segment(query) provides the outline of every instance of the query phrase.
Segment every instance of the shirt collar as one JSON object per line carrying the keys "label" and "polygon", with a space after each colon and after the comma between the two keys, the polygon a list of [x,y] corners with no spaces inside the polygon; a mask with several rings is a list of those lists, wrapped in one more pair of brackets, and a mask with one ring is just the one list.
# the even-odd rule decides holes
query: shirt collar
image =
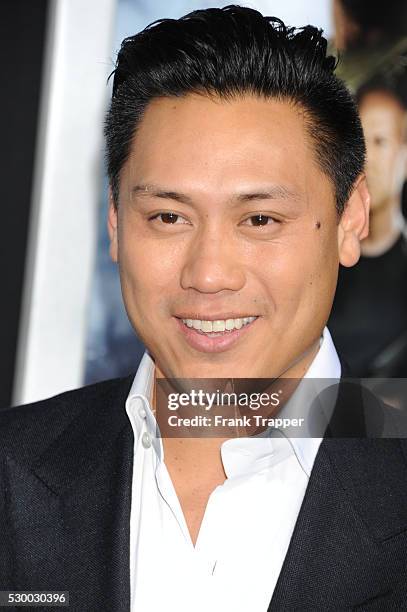
{"label": "shirt collar", "polygon": [[[305,422],[304,434],[309,434],[304,437],[298,437],[298,433],[290,436],[290,430],[269,429],[256,438],[244,438],[227,440],[222,447],[222,459],[227,476],[254,473],[283,459],[289,454],[294,453],[305,474],[309,477],[322,439],[321,437],[311,437],[307,426],[311,421],[311,409],[315,408],[314,400],[324,388],[334,385],[337,392],[337,383],[341,375],[341,365],[329,331],[326,327],[321,337],[319,350],[304,376],[302,383],[290,399],[278,413],[278,417],[296,419],[304,416]],[[330,395],[332,399],[331,407],[324,406],[324,418],[333,411],[336,398],[336,391]]]}
{"label": "shirt collar", "polygon": [[[305,418],[305,424],[310,423],[312,415],[310,413],[311,407],[316,405],[312,402],[323,389],[334,385],[337,392],[337,384],[341,376],[341,365],[329,330],[326,326],[321,337],[319,350],[304,376],[307,381],[303,386],[305,392],[294,395],[281,411],[281,416],[286,417],[299,415]],[[309,478],[318,449],[323,438],[320,437],[312,437],[308,435],[304,437],[288,437],[293,449],[303,469]],[[325,414],[333,413],[336,398],[336,393],[331,394],[332,404],[326,408]]]}
{"label": "shirt collar", "polygon": [[[163,450],[161,438],[153,436],[157,426],[151,407],[155,368],[154,361],[148,351],[146,350],[140,363],[126,402],[126,410],[133,429],[134,435],[138,440],[145,422],[148,431],[152,434],[152,442],[159,458],[163,459]],[[254,440],[250,438],[231,439],[222,444],[222,458],[227,476],[256,471],[265,465],[277,447],[276,436],[282,438],[280,431],[275,433],[273,441],[273,435]],[[321,337],[319,350],[303,378],[318,380],[318,391],[321,391],[324,385],[323,379],[326,379],[326,386],[332,385],[335,380],[339,380],[341,373],[341,365],[329,331],[325,326]],[[322,438],[296,437],[282,436],[287,438],[303,470],[309,477]],[[281,414],[293,416],[299,412],[304,417],[304,410],[311,407],[312,401],[299,401],[294,395],[283,408]]]}
{"label": "shirt collar", "polygon": [[126,412],[131,423],[135,439],[139,439],[145,425],[147,431],[151,434],[152,444],[160,460],[163,456],[163,450],[161,438],[154,435],[157,429],[157,424],[152,409],[152,400],[155,370],[155,363],[147,349],[141,360],[126,401]]}

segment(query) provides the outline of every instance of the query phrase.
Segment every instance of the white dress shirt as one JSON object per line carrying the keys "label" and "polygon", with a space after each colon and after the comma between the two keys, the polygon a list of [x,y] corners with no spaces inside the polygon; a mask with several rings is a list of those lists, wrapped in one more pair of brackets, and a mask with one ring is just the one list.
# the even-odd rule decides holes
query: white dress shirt
{"label": "white dress shirt", "polygon": [[[126,410],[135,436],[130,529],[130,576],[131,612],[156,612],[161,609],[179,612],[197,610],[266,612],[284,561],[321,439],[288,437],[275,430],[272,437],[229,439],[222,444],[221,456],[227,478],[223,484],[215,488],[209,498],[195,547],[192,542],[182,509],[166,466],[161,438],[155,438],[156,424],[150,405],[154,380],[154,363],[147,351],[142,359],[126,402]],[[319,350],[304,378],[339,380],[341,373],[340,363],[329,332],[325,327]],[[290,399],[291,408],[284,407],[281,411],[298,413],[298,407]]]}

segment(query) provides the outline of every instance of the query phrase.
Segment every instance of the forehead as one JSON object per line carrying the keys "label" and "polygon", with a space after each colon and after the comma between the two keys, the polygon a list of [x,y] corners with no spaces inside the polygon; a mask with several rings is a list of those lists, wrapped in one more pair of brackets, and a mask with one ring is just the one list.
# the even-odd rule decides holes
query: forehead
{"label": "forehead", "polygon": [[382,118],[385,124],[386,120],[394,123],[398,122],[402,123],[405,119],[406,115],[406,111],[402,106],[396,97],[387,92],[378,90],[367,93],[360,102],[359,109],[362,121],[370,118],[374,119],[376,117],[379,122]]}
{"label": "forehead", "polygon": [[126,175],[145,182],[174,183],[185,189],[213,190],[219,193],[230,190],[237,182],[243,187],[253,181],[270,181],[282,184],[306,196],[308,191],[326,189],[333,196],[332,184],[319,167],[315,153],[315,145],[308,134],[306,112],[299,106],[287,101],[246,96],[226,100],[197,94],[189,94],[179,98],[160,98],[150,102],[139,125],[132,144],[131,154],[124,170]]}

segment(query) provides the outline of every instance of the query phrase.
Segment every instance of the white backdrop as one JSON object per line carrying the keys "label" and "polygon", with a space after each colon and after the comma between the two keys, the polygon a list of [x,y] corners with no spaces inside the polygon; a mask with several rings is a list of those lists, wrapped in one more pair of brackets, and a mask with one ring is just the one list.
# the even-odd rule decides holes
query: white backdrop
{"label": "white backdrop", "polygon": [[88,301],[95,254],[97,206],[100,189],[100,159],[103,145],[102,125],[107,99],[106,79],[112,68],[110,61],[114,20],[115,0],[52,0],[48,26],[44,78],[42,86],[41,114],[37,148],[25,283],[13,403],[17,404],[40,399],[77,386],[81,383],[84,359]]}

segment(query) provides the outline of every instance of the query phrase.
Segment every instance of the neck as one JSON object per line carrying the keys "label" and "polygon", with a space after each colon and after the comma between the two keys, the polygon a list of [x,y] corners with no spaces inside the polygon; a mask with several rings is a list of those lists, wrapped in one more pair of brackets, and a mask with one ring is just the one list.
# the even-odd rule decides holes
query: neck
{"label": "neck", "polygon": [[[206,473],[209,479],[217,478],[221,479],[226,477],[223,468],[220,449],[224,441],[236,437],[246,437],[251,435],[241,430],[230,431],[230,435],[220,437],[219,431],[210,432],[206,429],[207,437],[191,438],[185,430],[182,437],[169,437],[163,436],[163,444],[166,463],[176,463],[178,469],[188,473],[192,479],[199,474],[202,479]],[[284,386],[284,395],[286,402],[294,392],[298,384],[304,376],[318,352],[320,347],[320,337],[277,377],[271,377],[275,380],[279,379]],[[156,411],[156,382],[158,378],[165,378],[160,368],[156,364],[152,402],[153,410]]]}
{"label": "neck", "polygon": [[400,198],[394,198],[371,212],[369,220],[369,236],[361,243],[361,250],[363,256],[372,257],[378,256],[388,251],[398,239],[405,223],[400,209]]}

